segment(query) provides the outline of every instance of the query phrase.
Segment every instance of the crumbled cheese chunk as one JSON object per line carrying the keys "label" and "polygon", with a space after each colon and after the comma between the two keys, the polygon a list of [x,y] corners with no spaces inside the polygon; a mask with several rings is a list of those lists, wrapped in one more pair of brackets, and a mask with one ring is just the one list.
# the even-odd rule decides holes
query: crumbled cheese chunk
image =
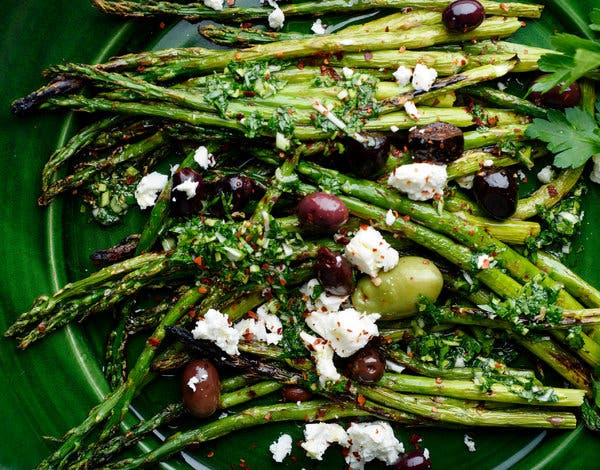
{"label": "crumbled cheese chunk", "polygon": [[154,205],[158,196],[168,183],[168,176],[155,171],[143,177],[138,184],[135,190],[136,201],[141,209],[145,209]]}
{"label": "crumbled cheese chunk", "polygon": [[198,320],[195,327],[192,331],[192,334],[195,339],[204,339],[212,341],[225,352],[230,355],[235,355],[239,354],[238,346],[240,338],[240,333],[234,328],[230,324],[228,316],[223,314],[217,310],[213,309],[209,309],[206,313],[203,318]]}
{"label": "crumbled cheese chunk", "polygon": [[348,98],[349,94],[347,89],[343,89],[337,94],[337,98],[341,101],[346,100],[344,99]]}
{"label": "crumbled cheese chunk", "polygon": [[445,165],[438,165],[427,163],[411,163],[413,164],[402,165],[396,168],[389,176],[387,183],[400,191],[406,193],[409,199],[420,201],[428,200],[438,196],[442,196],[447,183],[447,171]]}
{"label": "crumbled cheese chunk", "polygon": [[249,318],[241,320],[233,326],[239,332],[241,337],[249,341],[253,340],[265,342],[268,344],[279,344],[283,337],[282,333],[283,327],[279,318],[275,315],[268,312],[263,305],[256,310],[257,319]]}
{"label": "crumbled cheese chunk", "polygon": [[589,177],[591,181],[595,183],[600,184],[600,155],[594,155],[592,158],[594,165]]}
{"label": "crumbled cheese chunk", "polygon": [[307,456],[313,459],[322,460],[324,453],[331,444],[336,443],[348,448],[348,436],[345,430],[339,424],[331,423],[311,423],[305,425],[304,432],[304,442],[301,443],[301,447],[307,452]]}
{"label": "crumbled cheese chunk", "polygon": [[470,174],[472,175],[467,175],[456,179],[455,181],[457,182],[459,186],[465,189],[472,189],[474,182],[475,174]]}
{"label": "crumbled cheese chunk", "polygon": [[203,0],[204,5],[212,9],[218,11],[222,11],[223,7],[224,0]]}
{"label": "crumbled cheese chunk", "polygon": [[386,212],[385,223],[390,226],[393,225],[396,220],[396,217],[391,209]]}
{"label": "crumbled cheese chunk", "polygon": [[376,277],[380,269],[387,271],[391,270],[398,263],[399,257],[398,252],[389,245],[383,238],[380,232],[369,226],[361,227],[345,248],[345,253],[349,262],[355,266],[362,272],[372,277]]}
{"label": "crumbled cheese chunk", "polygon": [[351,68],[347,67],[343,67],[342,70],[342,72],[344,76],[346,79],[350,79],[353,76],[354,72]]}
{"label": "crumbled cheese chunk", "polygon": [[308,326],[316,333],[329,342],[336,354],[341,357],[348,357],[364,347],[372,338],[379,335],[378,327],[375,322],[380,318],[380,314],[369,314],[361,313],[352,308],[336,312],[323,312],[315,311],[310,313],[305,319]]}
{"label": "crumbled cheese chunk", "polygon": [[393,74],[393,78],[394,77],[399,86],[405,86],[409,84],[411,80],[413,73],[412,69],[401,65]]}
{"label": "crumbled cheese chunk", "polygon": [[197,385],[200,381],[200,379],[196,376],[194,375],[188,380],[187,385],[193,392],[196,392],[196,383]]}
{"label": "crumbled cheese chunk", "polygon": [[550,183],[554,178],[554,171],[552,165],[548,165],[544,167],[537,173],[537,178],[541,183],[546,184]]}
{"label": "crumbled cheese chunk", "polygon": [[313,278],[299,288],[305,299],[307,310],[311,311],[316,310],[324,312],[337,312],[341,306],[348,298],[348,296],[338,296],[330,294],[324,291],[315,299],[312,298],[315,287],[320,285],[319,281],[315,278]]}
{"label": "crumbled cheese chunk", "polygon": [[272,454],[274,461],[280,463],[289,455],[291,454],[292,448],[292,437],[288,434],[282,434],[279,438],[270,445],[269,449]]}
{"label": "crumbled cheese chunk", "polygon": [[276,6],[274,10],[269,14],[268,19],[269,26],[273,29],[282,29],[284,25],[285,21],[285,16],[282,10],[277,6]]}
{"label": "crumbled cheese chunk", "polygon": [[188,179],[173,188],[174,191],[180,191],[185,193],[188,199],[192,198],[196,195],[196,191],[199,184],[199,181],[193,181]]}
{"label": "crumbled cheese chunk", "polygon": [[326,32],[327,25],[322,24],[322,22],[320,18],[316,20],[315,21],[311,27],[311,31],[316,34],[319,35],[325,34]]}
{"label": "crumbled cheese chunk", "polygon": [[465,434],[464,437],[464,443],[467,448],[469,451],[470,452],[475,452],[476,450],[475,442],[474,441],[469,435]]}
{"label": "crumbled cheese chunk", "polygon": [[410,100],[403,105],[405,111],[411,118],[415,120],[419,120],[421,116],[414,102]]}
{"label": "crumbled cheese chunk", "polygon": [[333,361],[334,351],[329,342],[322,338],[315,337],[304,331],[301,331],[300,337],[311,354],[315,362],[316,371],[319,376],[319,382],[322,387],[326,387],[327,381],[336,382],[340,380],[341,376],[337,370]]}
{"label": "crumbled cheese chunk", "polygon": [[394,133],[397,133],[399,131],[399,127],[394,125],[390,126],[390,131]]}
{"label": "crumbled cheese chunk", "polygon": [[378,421],[370,423],[352,423],[347,430],[348,437],[351,444],[345,459],[351,470],[362,470],[367,462],[377,459],[382,461],[389,465],[393,464],[399,459],[399,454],[404,452],[404,446],[395,436],[390,424],[384,421]]}
{"label": "crumbled cheese chunk", "polygon": [[194,161],[203,169],[207,169],[215,165],[216,163],[214,156],[210,154],[205,146],[201,146],[196,149],[194,156]]}
{"label": "crumbled cheese chunk", "polygon": [[487,159],[482,162],[483,167],[492,167],[494,164],[494,160],[490,159]]}
{"label": "crumbled cheese chunk", "polygon": [[494,259],[494,257],[486,254],[483,254],[477,257],[477,265],[478,269],[485,270],[493,268],[495,266],[496,262]]}
{"label": "crumbled cheese chunk", "polygon": [[402,373],[406,368],[403,366],[397,363],[390,360],[386,360],[386,369],[391,371],[395,373]]}
{"label": "crumbled cheese chunk", "polygon": [[423,64],[418,63],[415,67],[412,78],[412,84],[413,88],[417,91],[429,91],[437,77],[437,72],[434,68],[430,68]]}
{"label": "crumbled cheese chunk", "polygon": [[291,145],[291,143],[289,139],[285,137],[285,135],[277,131],[276,136],[276,140],[275,144],[278,149],[285,151],[289,149]]}

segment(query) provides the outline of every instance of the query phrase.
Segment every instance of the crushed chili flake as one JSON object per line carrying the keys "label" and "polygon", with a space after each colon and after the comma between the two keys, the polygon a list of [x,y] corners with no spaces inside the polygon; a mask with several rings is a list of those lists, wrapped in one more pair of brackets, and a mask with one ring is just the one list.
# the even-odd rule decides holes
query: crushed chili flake
{"label": "crushed chili flake", "polygon": [[149,345],[153,347],[157,347],[160,345],[160,341],[158,338],[150,337],[147,341]]}
{"label": "crushed chili flake", "polygon": [[435,380],[437,384],[441,384],[443,381],[444,380],[440,377],[437,377]]}
{"label": "crushed chili flake", "polygon": [[552,185],[548,185],[547,188],[548,193],[550,197],[556,197],[560,194],[559,193],[556,188]]}
{"label": "crushed chili flake", "polygon": [[358,394],[357,399],[358,404],[362,407],[366,403],[366,399],[362,394]]}
{"label": "crushed chili flake", "polygon": [[45,322],[44,324],[43,322],[39,324],[38,327],[37,326],[39,332],[42,333],[45,331],[46,327]]}
{"label": "crushed chili flake", "polygon": [[198,293],[202,294],[206,294],[208,291],[206,287],[204,286],[200,286],[198,289]]}
{"label": "crushed chili flake", "polygon": [[215,454],[214,451],[210,451],[207,455],[208,458],[210,458],[214,457]]}
{"label": "crushed chili flake", "polygon": [[265,420],[271,420],[272,416],[272,413],[267,413],[264,417]]}

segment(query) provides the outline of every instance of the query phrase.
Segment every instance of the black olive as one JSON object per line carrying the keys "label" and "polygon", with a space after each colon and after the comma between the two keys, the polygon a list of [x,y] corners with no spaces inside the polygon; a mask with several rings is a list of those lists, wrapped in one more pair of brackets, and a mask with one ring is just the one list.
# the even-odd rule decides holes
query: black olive
{"label": "black olive", "polygon": [[347,137],[342,140],[344,151],[341,156],[342,164],[346,171],[349,171],[357,176],[370,179],[375,177],[379,171],[383,169],[388,159],[390,151],[390,140],[386,135],[374,132],[361,134],[365,141],[360,142],[353,138]]}
{"label": "black olive", "polygon": [[464,149],[464,138],[462,130],[458,127],[452,124],[444,122],[436,122],[426,125],[413,128],[409,131],[407,147],[413,160],[420,162],[448,163],[460,157]]}
{"label": "black olive", "polygon": [[300,224],[303,228],[311,230],[316,230],[335,231],[346,222],[349,216],[349,211],[345,204],[337,196],[327,193],[319,192],[315,192],[304,197],[299,203],[296,210]]}
{"label": "black olive", "polygon": [[529,98],[535,105],[545,107],[562,109],[577,106],[581,99],[581,90],[579,85],[576,81],[565,88],[565,90],[561,92],[562,85],[557,85],[544,94],[536,91],[530,93]]}
{"label": "black olive", "polygon": [[475,198],[481,207],[484,208],[489,215],[497,219],[505,219],[509,217],[516,211],[518,200],[518,186],[516,176],[512,170],[504,168],[500,169],[491,168],[483,170],[476,174],[473,183],[473,190]]}
{"label": "black olive", "polygon": [[183,403],[193,417],[204,418],[213,414],[218,407],[220,399],[220,378],[217,370],[211,362],[201,359],[196,359],[189,362],[184,369],[182,377],[181,387]]}
{"label": "black olive", "polygon": [[413,451],[403,454],[400,458],[394,465],[394,470],[431,470],[431,461],[425,450],[418,449]]}
{"label": "black olive", "polygon": [[282,398],[284,402],[301,402],[310,400],[312,397],[312,392],[306,388],[296,385],[287,385],[282,388]]}
{"label": "black olive", "polygon": [[485,18],[485,9],[478,0],[456,0],[448,5],[443,12],[442,17],[443,24],[450,32],[465,33],[474,29],[480,25]]}
{"label": "black olive", "polygon": [[350,357],[346,364],[346,369],[349,376],[353,379],[359,382],[368,384],[377,382],[382,377],[385,370],[385,364],[381,357],[375,348],[367,346],[363,348]]}
{"label": "black olive", "polygon": [[228,209],[231,213],[242,209],[253,199],[259,196],[259,189],[254,181],[248,177],[240,175],[229,175],[216,182],[214,186],[215,190],[215,195],[220,197],[216,204],[211,207],[210,212],[219,217],[223,217],[226,213],[223,204],[229,201]]}
{"label": "black olive", "polygon": [[[191,168],[182,168],[175,171],[172,178],[171,195],[171,199],[170,203],[171,209],[176,216],[187,216],[196,214],[201,211],[203,202],[206,198],[207,194],[207,186],[202,177],[197,171]],[[197,183],[196,187],[189,192],[193,191],[193,196],[181,188],[179,189],[176,188],[186,182]]]}
{"label": "black olive", "polygon": [[320,247],[318,253],[314,267],[315,275],[319,282],[327,293],[339,296],[350,295],[354,289],[354,282],[352,268],[349,262],[342,255],[334,253],[326,247]]}

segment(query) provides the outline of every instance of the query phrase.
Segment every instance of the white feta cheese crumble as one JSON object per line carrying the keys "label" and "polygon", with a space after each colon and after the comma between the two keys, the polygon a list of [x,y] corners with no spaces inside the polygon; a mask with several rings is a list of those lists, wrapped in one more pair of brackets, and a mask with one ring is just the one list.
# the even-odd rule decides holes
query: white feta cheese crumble
{"label": "white feta cheese crumble", "polygon": [[209,309],[206,313],[203,318],[198,320],[195,327],[192,331],[192,334],[195,339],[204,339],[212,341],[225,352],[230,355],[235,355],[239,354],[238,346],[240,338],[240,333],[234,328],[230,324],[228,316],[223,314],[217,310],[213,309]]}
{"label": "white feta cheese crumble", "polygon": [[499,81],[498,83],[497,81],[497,86],[498,90],[503,91],[507,88],[506,84],[503,84],[505,83]]}
{"label": "white feta cheese crumble", "polygon": [[248,341],[255,340],[265,342],[268,344],[279,344],[283,337],[283,327],[279,318],[275,315],[270,313],[262,306],[256,310],[257,319],[249,318],[241,320],[233,326],[239,332],[240,336]]}
{"label": "white feta cheese crumble", "polygon": [[391,209],[386,212],[385,223],[390,226],[393,225],[396,220],[396,217]]}
{"label": "white feta cheese crumble", "polygon": [[430,68],[423,64],[418,63],[415,67],[412,78],[412,84],[413,88],[417,91],[429,91],[437,77],[437,72],[434,68]]}
{"label": "white feta cheese crumble", "polygon": [[397,363],[390,360],[386,360],[386,369],[392,372],[397,373],[402,373],[406,368],[403,366]]}
{"label": "white feta cheese crumble", "polygon": [[494,165],[494,161],[491,159],[487,159],[482,162],[483,167],[492,167]]}
{"label": "white feta cheese crumble", "polygon": [[387,184],[407,194],[408,198],[417,201],[423,201],[431,199],[437,196],[442,196],[447,183],[447,172],[446,165],[438,165],[427,163],[411,163],[413,164],[402,165],[398,167],[392,172],[388,178]]}
{"label": "white feta cheese crumble", "polygon": [[275,144],[278,149],[285,151],[289,149],[291,144],[290,140],[284,136],[285,135],[277,131],[276,135],[276,139]]}
{"label": "white feta cheese crumble", "polygon": [[155,171],[143,177],[139,182],[135,190],[135,197],[138,204],[141,209],[145,209],[154,205],[158,196],[168,183],[168,176]]}
{"label": "white feta cheese crumble", "polygon": [[383,238],[380,232],[370,226],[362,227],[345,247],[345,253],[349,262],[355,266],[362,272],[374,278],[376,277],[380,269],[387,271],[391,270],[398,263],[399,257],[398,252],[389,245]]}
{"label": "white feta cheese crumble", "polygon": [[474,440],[467,434],[465,434],[464,437],[464,443],[467,448],[469,451],[470,452],[475,452],[476,450],[476,448]]}
{"label": "white feta cheese crumble", "polygon": [[213,155],[209,153],[205,146],[201,146],[196,149],[194,156],[194,161],[203,169],[207,169],[215,165],[216,162]]}
{"label": "white feta cheese crumble", "polygon": [[390,131],[394,133],[397,133],[399,131],[399,127],[394,125],[390,126]]}
{"label": "white feta cheese crumble", "polygon": [[472,189],[474,183],[474,179],[475,175],[471,174],[472,175],[467,175],[456,179],[455,181],[457,182],[459,186],[465,189]]}
{"label": "white feta cheese crumble", "polygon": [[284,25],[285,21],[285,16],[282,10],[277,6],[275,6],[275,9],[269,14],[268,19],[269,26],[273,29],[282,29]]}
{"label": "white feta cheese crumble", "polygon": [[595,183],[600,184],[600,155],[594,155],[592,158],[594,165],[589,177],[591,181]]}
{"label": "white feta cheese crumble", "polygon": [[288,434],[282,434],[279,438],[270,445],[269,449],[275,462],[281,463],[287,456],[291,454],[292,448],[292,437]]}
{"label": "white feta cheese crumble", "polygon": [[324,388],[329,381],[336,382],[340,380],[341,376],[337,370],[333,361],[334,351],[330,344],[324,339],[313,336],[303,330],[300,334],[300,336],[305,345],[310,352],[314,359],[317,373],[319,376],[319,383]]}
{"label": "white feta cheese crumble", "polygon": [[316,20],[315,21],[311,27],[311,31],[316,34],[319,35],[325,34],[326,32],[327,25],[322,24],[322,22],[320,18]]}
{"label": "white feta cheese crumble", "polygon": [[405,111],[411,118],[415,120],[419,120],[421,116],[416,106],[413,101],[409,100],[403,106]]}
{"label": "white feta cheese crumble", "polygon": [[347,67],[343,67],[342,70],[342,72],[344,76],[346,79],[350,79],[353,76],[354,72],[351,68]]}
{"label": "white feta cheese crumble", "polygon": [[222,0],[203,0],[204,5],[212,9],[217,11],[221,11],[223,9],[223,5],[224,1]]}
{"label": "white feta cheese crumble", "polygon": [[399,459],[399,454],[404,452],[404,446],[395,436],[392,428],[386,421],[378,421],[370,423],[352,423],[347,430],[348,437],[351,444],[345,459],[351,470],[362,470],[367,462],[377,459],[382,461],[389,465],[393,464]]}
{"label": "white feta cheese crumble", "polygon": [[494,257],[487,254],[483,254],[477,257],[477,268],[483,270],[485,270],[493,268],[496,263]]}
{"label": "white feta cheese crumble", "polygon": [[392,74],[399,86],[403,87],[409,84],[411,80],[413,73],[412,69],[411,69],[402,65]]}
{"label": "white feta cheese crumble", "polygon": [[313,278],[303,285],[299,289],[305,298],[305,302],[308,310],[311,311],[315,310],[323,312],[337,312],[341,306],[348,298],[348,296],[339,296],[328,294],[327,292],[323,292],[315,299],[312,298],[315,287],[320,285],[319,281],[315,278]]}
{"label": "white feta cheese crumble", "polygon": [[197,385],[200,381],[200,379],[196,376],[194,375],[188,380],[187,385],[193,392],[196,392],[196,383]]}
{"label": "white feta cheese crumble", "polygon": [[344,46],[348,46],[353,45],[355,44],[355,40],[351,39],[341,39],[340,41],[339,39],[339,44]]}
{"label": "white feta cheese crumble", "polygon": [[305,425],[304,432],[304,442],[301,443],[301,447],[306,451],[308,457],[318,460],[322,460],[324,453],[331,444],[336,443],[348,448],[348,436],[345,430],[339,424],[331,423],[311,423]]}
{"label": "white feta cheese crumble", "polygon": [[341,101],[346,100],[344,99],[348,98],[349,94],[347,90],[348,89],[343,89],[337,94],[337,98]]}
{"label": "white feta cheese crumble", "polygon": [[341,357],[348,357],[364,347],[372,338],[379,335],[378,327],[375,322],[380,318],[380,314],[369,314],[361,313],[352,308],[350,308],[337,312],[321,312],[315,311],[310,313],[305,319],[308,326],[316,333],[329,342],[330,345],[337,355]]}
{"label": "white feta cheese crumble", "polygon": [[544,184],[548,184],[549,183],[554,179],[554,175],[555,175],[553,167],[550,165],[548,165],[543,168],[537,173],[537,177],[540,182]]}
{"label": "white feta cheese crumble", "polygon": [[186,180],[181,183],[173,188],[174,192],[175,191],[185,192],[187,199],[193,198],[196,194],[196,190],[199,184],[199,181]]}

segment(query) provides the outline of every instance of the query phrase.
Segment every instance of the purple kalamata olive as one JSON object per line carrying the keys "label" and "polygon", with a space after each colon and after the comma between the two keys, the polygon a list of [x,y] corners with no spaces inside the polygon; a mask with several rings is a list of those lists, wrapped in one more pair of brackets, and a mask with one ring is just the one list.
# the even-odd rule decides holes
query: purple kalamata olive
{"label": "purple kalamata olive", "polygon": [[478,0],[456,0],[448,5],[442,13],[442,21],[448,31],[460,33],[465,33],[476,28],[482,23],[485,18],[485,9]]}
{"label": "purple kalamata olive", "polygon": [[361,134],[364,140],[360,142],[354,138],[348,137],[342,140],[344,151],[341,158],[345,169],[358,176],[369,179],[374,178],[379,171],[383,169],[388,159],[390,151],[390,140],[386,135],[379,133],[372,132]]}
{"label": "purple kalamata olive", "polygon": [[189,361],[183,372],[181,385],[182,397],[184,406],[188,409],[191,415],[197,418],[204,418],[213,414],[218,408],[220,397],[220,378],[217,370],[211,362],[203,359],[197,359]]}
{"label": "purple kalamata olive", "polygon": [[385,363],[375,348],[367,346],[357,352],[349,358],[346,364],[346,369],[349,376],[353,379],[359,382],[368,384],[377,382],[382,377],[385,370]]}
{"label": "purple kalamata olive", "polygon": [[343,201],[336,196],[328,193],[320,192],[316,192],[307,195],[300,201],[296,209],[298,218],[301,226],[306,229],[321,231],[335,231],[348,220],[349,212]]}
{"label": "purple kalamata olive", "polygon": [[402,455],[398,461],[394,465],[394,470],[431,470],[431,461],[427,450],[418,449],[413,451],[408,452]]}
{"label": "purple kalamata olive", "polygon": [[170,203],[171,209],[176,216],[188,216],[196,214],[201,211],[203,202],[206,198],[207,194],[207,185],[200,174],[195,170],[191,168],[182,168],[175,171],[172,178],[171,195],[171,201]]}
{"label": "purple kalamata olive", "polygon": [[509,217],[516,211],[518,200],[518,185],[516,175],[512,170],[504,168],[499,169],[493,168],[487,168],[476,174],[473,183],[473,190],[475,198],[481,207],[485,209],[488,214],[494,218],[499,219],[505,219]]}
{"label": "purple kalamata olive", "polygon": [[211,212],[218,217],[223,217],[226,212],[222,204],[226,201],[231,201],[228,208],[231,213],[242,209],[253,199],[257,197],[259,193],[259,189],[254,181],[248,177],[240,175],[230,175],[223,178],[214,184],[215,192],[215,196],[221,196],[220,200],[211,208]]}
{"label": "purple kalamata olive", "polygon": [[410,152],[412,159],[419,162],[448,163],[460,157],[464,149],[464,139],[462,130],[458,127],[452,124],[444,122],[434,122],[429,124],[412,128],[409,132],[407,147]]}
{"label": "purple kalamata olive", "polygon": [[303,387],[296,385],[287,385],[282,388],[282,398],[284,402],[302,402],[310,400],[313,396],[311,391]]}
{"label": "purple kalamata olive", "polygon": [[320,247],[318,253],[314,266],[315,275],[319,282],[327,293],[339,296],[350,295],[354,289],[354,282],[352,268],[347,259],[340,254],[333,252],[326,247]]}
{"label": "purple kalamata olive", "polygon": [[529,93],[529,99],[538,106],[561,109],[577,106],[581,99],[581,90],[578,82],[574,82],[561,91],[563,85],[557,85],[544,94],[536,91]]}

